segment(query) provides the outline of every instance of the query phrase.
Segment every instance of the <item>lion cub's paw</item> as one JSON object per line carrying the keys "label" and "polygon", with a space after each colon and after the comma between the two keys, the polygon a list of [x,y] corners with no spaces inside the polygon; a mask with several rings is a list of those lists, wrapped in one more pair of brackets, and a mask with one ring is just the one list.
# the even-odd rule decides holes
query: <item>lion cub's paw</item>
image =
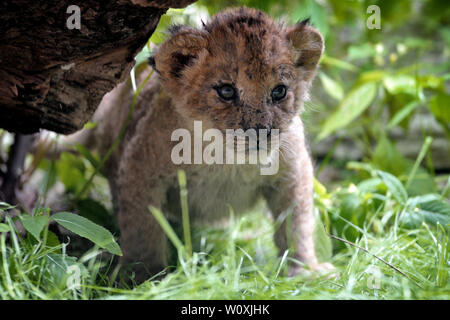
{"label": "lion cub's paw", "polygon": [[306,268],[302,266],[298,265],[292,265],[289,269],[288,277],[293,277],[298,275],[309,278],[314,278],[318,277],[325,276],[329,279],[338,278],[338,273],[336,269],[333,264],[326,262],[320,263]]}

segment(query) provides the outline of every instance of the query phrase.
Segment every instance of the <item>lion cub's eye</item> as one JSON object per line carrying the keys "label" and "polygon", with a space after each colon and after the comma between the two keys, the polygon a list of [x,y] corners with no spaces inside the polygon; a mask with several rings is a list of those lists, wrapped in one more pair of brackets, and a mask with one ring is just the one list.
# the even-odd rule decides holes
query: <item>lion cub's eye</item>
{"label": "lion cub's eye", "polygon": [[285,85],[277,85],[272,91],[271,95],[272,99],[274,102],[282,100],[286,95],[287,91],[287,89]]}
{"label": "lion cub's eye", "polygon": [[231,100],[235,98],[236,96],[236,92],[235,88],[232,85],[226,84],[216,88],[218,95],[222,98],[226,100]]}

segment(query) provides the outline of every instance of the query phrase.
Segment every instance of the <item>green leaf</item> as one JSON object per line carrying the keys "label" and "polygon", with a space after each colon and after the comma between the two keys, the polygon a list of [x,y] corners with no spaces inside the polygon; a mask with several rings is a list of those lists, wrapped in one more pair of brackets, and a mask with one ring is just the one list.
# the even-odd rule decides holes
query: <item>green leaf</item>
{"label": "green leaf", "polygon": [[56,163],[59,178],[65,185],[66,189],[76,193],[78,191],[83,187],[85,181],[84,174],[86,169],[84,164],[82,158],[67,152],[63,152],[60,157],[60,158]]}
{"label": "green leaf", "polygon": [[98,127],[98,123],[94,122],[87,122],[83,127],[83,129],[88,130],[94,129],[94,128]]}
{"label": "green leaf", "polygon": [[413,76],[405,75],[389,75],[384,78],[383,81],[384,86],[389,93],[395,95],[393,94],[405,93],[413,95],[416,95],[417,91],[416,84],[416,80]]}
{"label": "green leaf", "polygon": [[8,224],[0,223],[0,232],[7,232],[11,231],[11,230]]}
{"label": "green leaf", "polygon": [[351,45],[348,49],[348,56],[349,60],[354,60],[367,58],[372,57],[376,54],[376,51],[374,45],[370,43],[364,43],[360,45]]}
{"label": "green leaf", "polygon": [[421,195],[425,193],[430,193],[437,192],[437,188],[433,176],[428,173],[425,169],[419,167],[416,174],[411,180],[409,184],[406,189],[409,196],[417,196]]}
{"label": "green leaf", "polygon": [[148,42],[143,48],[137,55],[135,58],[136,63],[134,67],[135,68],[136,68],[141,64],[148,61],[148,59],[151,55],[149,44]]}
{"label": "green leaf", "polygon": [[52,219],[60,224],[67,229],[83,237],[88,239],[100,247],[105,249],[111,253],[117,255],[121,256],[122,254],[121,250],[119,246],[112,235],[108,230],[103,227],[96,224],[85,218],[72,213],[66,212],[61,212],[51,216]]}
{"label": "green leaf", "polygon": [[344,95],[344,91],[341,85],[336,81],[326,75],[325,73],[321,72],[319,75],[320,78],[323,86],[326,91],[330,96],[339,101],[343,99]]}
{"label": "green leaf", "polygon": [[382,70],[369,70],[371,71],[366,71],[360,74],[356,83],[356,85],[361,85],[365,83],[372,82],[378,82],[382,80],[386,75],[386,71]]}
{"label": "green leaf", "polygon": [[358,67],[343,60],[339,60],[339,59],[327,56],[328,55],[323,55],[321,61],[319,63],[324,64],[341,69],[353,72],[358,72]]}
{"label": "green leaf", "polygon": [[314,192],[320,196],[322,197],[326,197],[327,195],[327,191],[326,187],[315,178],[314,179]]}
{"label": "green leaf", "polygon": [[418,107],[420,106],[420,105],[419,101],[412,101],[395,114],[390,121],[387,127],[388,129],[392,129],[393,127],[397,125],[405,119],[412,112]]}
{"label": "green leaf", "polygon": [[48,223],[49,218],[45,215],[37,216],[25,215],[21,215],[23,216],[20,216],[22,223],[25,229],[33,235],[36,240],[40,240],[40,235],[42,231],[44,228]]}
{"label": "green leaf", "polygon": [[405,204],[408,198],[408,195],[406,190],[401,182],[393,175],[387,172],[381,171],[377,171],[377,173],[383,181],[388,190],[389,190],[397,201],[402,204]]}
{"label": "green leaf", "polygon": [[339,221],[336,225],[337,228],[345,238],[351,241],[355,241],[361,234],[357,227],[362,227],[367,210],[364,210],[363,197],[355,193],[348,193],[343,196],[339,209],[339,215],[346,220],[350,222],[350,224],[343,221]]}
{"label": "green leaf", "polygon": [[[47,237],[46,245],[50,247],[56,247],[60,246],[60,243],[57,235],[54,233],[48,230]],[[61,251],[60,249],[59,251]]]}
{"label": "green leaf", "polygon": [[432,201],[440,200],[443,198],[438,194],[424,194],[426,195],[422,195],[414,197],[408,199],[408,204],[411,206],[415,207],[421,204]]}
{"label": "green leaf", "polygon": [[450,123],[450,95],[449,95],[445,93],[439,93],[430,100],[430,108],[436,118],[444,123]]}
{"label": "green leaf", "polygon": [[377,91],[377,87],[376,83],[370,82],[358,87],[350,92],[343,100],[338,108],[328,119],[323,126],[317,140],[321,140],[325,138],[335,131],[346,126],[365,111],[375,97]]}
{"label": "green leaf", "polygon": [[442,89],[445,87],[443,85],[444,81],[443,77],[431,75],[424,75],[422,76],[417,76],[418,83],[420,87],[425,88],[426,88],[437,90]]}
{"label": "green leaf", "polygon": [[397,176],[401,175],[406,173],[409,166],[409,161],[400,153],[392,142],[384,135],[382,135],[377,144],[372,157],[372,162],[377,169],[384,171],[389,172]]}
{"label": "green leaf", "polygon": [[373,193],[378,191],[379,189],[380,184],[384,183],[383,182],[380,178],[377,177],[375,178],[366,179],[360,182],[357,186],[358,190],[363,194],[368,193]]}
{"label": "green leaf", "polygon": [[314,236],[315,250],[317,257],[320,262],[330,261],[332,254],[332,243],[330,237],[326,234],[324,226],[319,217],[316,214],[316,220],[314,232]]}
{"label": "green leaf", "polygon": [[291,19],[295,22],[310,18],[311,23],[318,29],[324,38],[326,38],[328,33],[329,27],[327,20],[327,16],[324,8],[317,2],[313,0],[304,0],[301,4],[296,7],[291,16]]}
{"label": "green leaf", "polygon": [[412,205],[410,210],[409,210],[402,216],[401,221],[404,226],[408,228],[417,228],[424,222],[433,225],[440,224],[447,228],[450,224],[450,205],[442,200],[434,200],[426,202],[420,203],[416,207]]}
{"label": "green leaf", "polygon": [[76,203],[77,212],[82,216],[97,224],[101,225],[105,227],[110,230],[114,230],[114,226],[112,222],[112,217],[108,210],[99,202],[91,198],[86,198],[78,201]]}
{"label": "green leaf", "polygon": [[444,201],[440,200],[436,200],[432,201],[419,204],[419,214],[421,214],[426,222],[434,225],[438,222],[444,226],[448,226],[450,223],[450,205]]}
{"label": "green leaf", "polygon": [[48,267],[48,271],[52,278],[53,285],[63,288],[67,285],[66,280],[72,275],[76,275],[74,271],[78,270],[80,276],[87,275],[87,270],[85,266],[81,263],[77,262],[77,258],[69,256],[60,254],[51,253],[46,256]]}

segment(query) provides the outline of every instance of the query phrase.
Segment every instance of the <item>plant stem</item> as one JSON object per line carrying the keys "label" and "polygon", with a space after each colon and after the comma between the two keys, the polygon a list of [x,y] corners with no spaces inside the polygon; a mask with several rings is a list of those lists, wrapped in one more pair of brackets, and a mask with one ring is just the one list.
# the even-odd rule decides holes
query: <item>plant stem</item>
{"label": "plant stem", "polygon": [[430,136],[427,136],[418,156],[414,165],[409,175],[406,183],[405,186],[407,188],[409,187],[412,181],[415,176],[418,169],[427,152],[433,140]]}
{"label": "plant stem", "polygon": [[184,170],[178,170],[178,177],[180,189],[180,195],[182,214],[183,230],[185,241],[185,245],[186,251],[188,258],[192,258],[192,245],[190,229],[190,224],[188,208],[187,194],[186,181],[186,176]]}

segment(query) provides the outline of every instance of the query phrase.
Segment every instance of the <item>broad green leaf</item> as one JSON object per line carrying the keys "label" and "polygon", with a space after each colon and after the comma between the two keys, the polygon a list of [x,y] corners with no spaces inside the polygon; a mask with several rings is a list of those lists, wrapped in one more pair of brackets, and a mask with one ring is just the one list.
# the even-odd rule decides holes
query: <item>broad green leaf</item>
{"label": "broad green leaf", "polygon": [[417,228],[424,222],[428,223],[432,225],[439,223],[445,227],[448,228],[450,224],[450,205],[442,200],[434,200],[418,204],[417,207],[413,207],[405,213],[402,217],[401,221],[404,226],[410,228]]}
{"label": "broad green leaf", "polygon": [[414,197],[409,198],[408,200],[408,204],[413,207],[416,207],[417,205],[432,201],[440,200],[443,198],[438,194],[425,194],[427,195],[422,195]]}
{"label": "broad green leaf", "polygon": [[408,198],[408,195],[406,190],[401,182],[393,175],[387,172],[381,171],[377,171],[378,174],[383,181],[388,190],[389,190],[397,201],[402,204],[405,204]]}
{"label": "broad green leaf", "polygon": [[69,277],[80,277],[87,274],[87,270],[85,266],[81,263],[79,263],[75,257],[59,254],[50,253],[46,257],[48,265],[48,271],[53,281],[52,281],[54,285],[62,288],[66,287]]}
{"label": "broad green leaf", "polygon": [[83,129],[88,130],[90,130],[96,128],[98,125],[98,123],[94,122],[87,122],[83,127]]}
{"label": "broad green leaf", "polygon": [[439,93],[430,100],[430,108],[436,118],[444,123],[450,124],[450,95],[449,95],[445,93]]}
{"label": "broad green leaf", "polygon": [[374,168],[370,163],[366,163],[354,161],[350,161],[346,163],[346,168],[350,170],[361,171],[365,171],[369,173],[371,173],[373,170],[374,172]]}
{"label": "broad green leaf", "polygon": [[60,157],[60,158],[56,163],[59,178],[64,184],[67,190],[74,192],[79,191],[83,186],[85,181],[84,174],[85,170],[85,166],[81,158],[67,152],[63,152]]}
{"label": "broad green leaf", "polygon": [[356,83],[358,84],[356,85],[361,85],[365,83],[372,82],[378,82],[382,80],[386,75],[386,71],[382,70],[370,70],[372,71],[367,71],[360,74],[358,79]]}
{"label": "broad green leaf", "polygon": [[141,64],[148,61],[148,59],[151,55],[149,44],[149,41],[137,55],[135,58],[136,63],[135,64],[134,68],[136,68]]}
{"label": "broad green leaf", "polygon": [[150,46],[150,39],[143,48],[137,55],[135,58],[136,63],[130,72],[130,76],[132,84],[133,91],[136,92],[137,88],[136,79],[136,69],[142,64],[147,62],[151,55]]}
{"label": "broad green leaf", "polygon": [[358,189],[362,194],[367,193],[373,193],[378,191],[379,189],[380,184],[384,183],[383,182],[380,178],[376,177],[377,178],[372,178],[361,181],[357,186]]}
{"label": "broad green leaf", "polygon": [[450,204],[442,200],[434,200],[428,202],[422,203],[418,205],[419,209],[419,213],[424,217],[425,221],[431,224],[435,224],[438,222],[444,226],[449,226],[450,222]]}
{"label": "broad green leaf", "polygon": [[412,95],[416,95],[418,89],[416,87],[416,80],[413,76],[405,75],[387,75],[383,80],[383,84],[386,89],[389,93],[394,95],[401,93],[406,93]]}
{"label": "broad green leaf", "polygon": [[370,82],[358,87],[350,92],[343,100],[338,108],[328,119],[323,126],[317,140],[321,140],[325,138],[335,131],[344,127],[351,123],[351,122],[365,111],[373,100],[377,91],[377,84]]}
{"label": "broad green leaf", "polygon": [[419,101],[412,101],[395,114],[390,121],[387,127],[389,129],[391,129],[402,121],[420,105]]}
{"label": "broad green leaf", "polygon": [[66,212],[61,212],[51,216],[52,219],[60,224],[65,228],[75,233],[76,234],[88,239],[96,244],[100,247],[105,249],[111,253],[117,255],[121,256],[122,254],[121,250],[119,246],[112,235],[108,230],[103,227],[96,224],[85,218],[72,213]]}
{"label": "broad green leaf", "polygon": [[364,43],[360,45],[351,45],[348,49],[348,56],[349,60],[354,60],[372,57],[376,54],[376,51],[374,45],[369,43]]}
{"label": "broad green leaf", "polygon": [[320,5],[317,1],[311,0],[305,0],[297,6],[291,16],[291,19],[295,22],[303,20],[309,18],[311,22],[320,32],[324,38],[327,38],[327,34],[329,29],[329,26],[327,20],[327,16],[325,10],[325,8]]}
{"label": "broad green leaf", "polygon": [[314,190],[318,195],[322,197],[323,196],[327,196],[327,190],[325,186],[319,181],[315,178],[314,179]]}
{"label": "broad green leaf", "polygon": [[421,76],[418,76],[417,78],[419,86],[423,88],[428,88],[437,90],[439,89],[443,89],[443,81],[444,83],[443,77],[440,77],[432,75],[425,75]]}
{"label": "broad green leaf", "polygon": [[54,233],[48,230],[47,237],[46,245],[50,247],[55,247],[60,246],[60,243],[57,235]]}
{"label": "broad green leaf", "polygon": [[379,139],[372,157],[372,162],[379,170],[390,172],[397,176],[406,173],[409,166],[409,161],[400,153],[392,142],[384,135]]}
{"label": "broad green leaf", "polygon": [[425,193],[430,193],[437,192],[436,184],[432,175],[431,175],[423,168],[419,167],[416,173],[409,184],[406,189],[409,196],[419,196]]}
{"label": "broad green leaf", "polygon": [[421,38],[415,37],[406,37],[404,43],[408,48],[425,48],[429,47],[432,43],[432,41]]}
{"label": "broad green leaf", "polygon": [[330,261],[332,254],[332,243],[330,237],[326,234],[324,226],[319,217],[316,214],[316,222],[315,224],[314,235],[315,251],[319,262],[323,262]]}
{"label": "broad green leaf", "polygon": [[358,71],[358,67],[347,62],[343,60],[335,59],[337,58],[330,57],[326,55],[323,55],[320,62],[322,63],[320,64],[325,64],[330,66],[349,71],[356,72]]}
{"label": "broad green leaf", "polygon": [[8,224],[0,223],[0,232],[7,232],[11,231],[11,230]]}
{"label": "broad green leaf", "polygon": [[114,230],[114,226],[112,222],[112,217],[108,210],[99,202],[91,198],[86,198],[76,202],[77,213],[82,216],[97,224],[102,225],[110,230]]}
{"label": "broad green leaf", "polygon": [[319,75],[320,78],[323,86],[326,91],[330,96],[339,101],[343,99],[344,95],[344,91],[342,87],[338,82],[331,78],[326,75],[325,73],[321,72]]}
{"label": "broad green leaf", "polygon": [[345,238],[351,241],[355,241],[360,236],[360,232],[356,227],[362,227],[364,217],[367,212],[364,208],[363,203],[363,198],[359,195],[355,193],[348,193],[343,196],[341,203],[339,208],[340,216],[351,223],[350,226],[347,222],[341,221],[337,224],[341,231],[340,231]]}
{"label": "broad green leaf", "polygon": [[40,235],[42,231],[44,228],[48,223],[49,218],[45,215],[37,216],[26,215],[22,215],[20,218],[25,229],[33,235],[35,239],[40,240]]}

